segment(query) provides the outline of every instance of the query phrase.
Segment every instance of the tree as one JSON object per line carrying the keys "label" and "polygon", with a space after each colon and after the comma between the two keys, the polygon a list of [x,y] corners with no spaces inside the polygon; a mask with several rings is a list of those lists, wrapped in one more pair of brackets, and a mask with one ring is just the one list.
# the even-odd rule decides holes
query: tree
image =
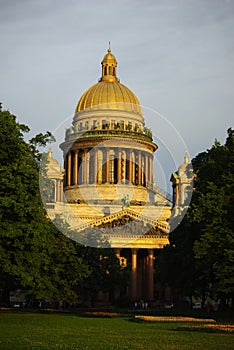
{"label": "tree", "polygon": [[98,293],[101,291],[108,294],[109,301],[114,303],[115,299],[114,291],[119,290],[120,292],[122,288],[126,285],[129,278],[127,269],[121,268],[118,258],[116,257],[114,249],[108,248],[100,248],[86,247],[82,249],[82,256],[85,263],[89,266],[90,274],[81,284],[80,290],[80,294],[84,302],[90,302],[93,307],[97,297]]}
{"label": "tree", "polygon": [[193,252],[194,240],[197,235],[197,231],[193,229],[186,215],[181,224],[170,234],[169,237],[170,244],[163,248],[163,250],[158,255],[156,263],[156,271],[157,275],[156,280],[158,280],[164,285],[169,285],[172,289],[172,293],[173,303],[177,303],[178,297],[185,296],[190,297],[191,303],[192,306],[192,296],[200,292],[201,290],[201,284],[199,271],[195,263],[195,253]]}
{"label": "tree", "polygon": [[205,273],[209,293],[214,296],[224,299],[234,296],[234,221],[233,217],[234,197],[234,131],[228,128],[228,135],[225,145],[221,145],[217,141],[211,149],[206,152],[206,160],[200,167],[197,172],[198,176],[196,183],[196,201],[193,201],[192,209],[191,222],[200,226],[200,238],[195,241],[194,246],[195,257],[200,265],[205,267],[203,274]]}
{"label": "tree", "polygon": [[28,143],[24,141],[23,133],[30,131],[27,126],[17,123],[15,116],[0,108],[0,141],[1,145],[0,154],[0,271],[0,289],[6,297],[11,289],[20,288],[26,289],[33,298],[54,298],[71,301],[76,298],[74,291],[79,281],[87,275],[87,269],[77,255],[77,249],[70,240],[62,236],[46,217],[40,196],[38,175],[40,156],[37,146],[45,145],[52,137],[50,133],[39,134]]}
{"label": "tree", "polygon": [[160,276],[162,281],[168,283],[183,295],[195,295],[196,293],[203,297],[203,302],[208,295],[214,297],[225,299],[229,297],[233,297],[234,291],[234,271],[233,267],[234,257],[234,226],[233,215],[234,193],[234,132],[230,127],[225,145],[221,145],[218,141],[208,150],[197,155],[192,161],[193,168],[195,173],[194,190],[191,205],[181,225],[174,231],[170,233],[170,245],[164,249],[159,257],[159,267],[161,270]]}

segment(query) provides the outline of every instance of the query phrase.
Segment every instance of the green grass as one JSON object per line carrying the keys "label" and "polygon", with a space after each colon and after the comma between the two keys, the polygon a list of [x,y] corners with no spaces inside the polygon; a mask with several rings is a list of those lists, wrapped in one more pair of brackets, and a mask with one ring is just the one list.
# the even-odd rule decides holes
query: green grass
{"label": "green grass", "polygon": [[185,329],[184,327],[190,324],[185,322],[162,322],[158,323],[140,322],[133,322],[130,317],[97,318],[91,317],[82,317],[74,314],[12,312],[0,312],[0,350],[12,350],[45,349],[49,350],[58,349],[79,349],[110,350],[114,349],[129,350],[139,349],[150,350],[154,349],[171,350],[220,350],[233,349],[234,339],[234,335],[232,334],[191,331]]}

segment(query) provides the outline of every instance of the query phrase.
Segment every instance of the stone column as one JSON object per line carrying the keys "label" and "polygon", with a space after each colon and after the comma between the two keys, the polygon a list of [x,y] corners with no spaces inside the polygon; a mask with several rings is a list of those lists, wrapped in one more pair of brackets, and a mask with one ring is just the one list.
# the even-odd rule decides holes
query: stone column
{"label": "stone column", "polygon": [[97,162],[98,160],[97,171],[97,183],[101,184],[102,182],[102,165],[103,155],[101,150],[99,150],[98,153],[98,158]]}
{"label": "stone column", "polygon": [[145,184],[147,188],[148,186],[149,173],[148,164],[148,156],[149,155],[145,154]]}
{"label": "stone column", "polygon": [[81,166],[82,171],[81,178],[82,184],[84,184],[85,176],[85,155],[83,151],[82,156],[82,168]]}
{"label": "stone column", "polygon": [[133,152],[129,151],[129,160],[128,165],[129,163],[128,176],[129,174],[128,179],[128,180],[131,184],[133,182],[132,179],[132,175],[133,171],[132,167],[133,167],[132,157],[132,153]]}
{"label": "stone column", "polygon": [[134,151],[132,153],[132,182],[135,186],[136,184],[135,169],[136,161],[136,157]]}
{"label": "stone column", "polygon": [[121,182],[122,179],[121,174],[121,167],[122,153],[119,149],[118,152],[118,161],[117,176],[117,181],[120,182]]}
{"label": "stone column", "polygon": [[61,179],[60,186],[61,191],[60,194],[61,202],[63,202],[63,182]]}
{"label": "stone column", "polygon": [[97,149],[95,149],[94,154],[94,181],[95,185],[97,182],[97,170],[98,166],[97,161],[98,156],[97,151],[98,153]]}
{"label": "stone column", "polygon": [[138,154],[138,185],[141,185],[142,183],[142,159],[141,151],[139,151]]}
{"label": "stone column", "polygon": [[56,179],[52,181],[54,181],[54,201],[56,204],[57,200],[57,180]]}
{"label": "stone column", "polygon": [[133,300],[137,300],[138,295],[137,290],[137,249],[133,248],[132,251],[132,263],[131,280],[131,297]]}
{"label": "stone column", "polygon": [[179,203],[180,205],[184,205],[184,199],[185,189],[186,185],[184,184],[180,184],[179,187]]}
{"label": "stone column", "polygon": [[148,298],[149,300],[153,300],[154,298],[154,253],[153,249],[148,249],[148,272],[147,276],[148,282],[147,280],[148,288]]}
{"label": "stone column", "polygon": [[56,202],[60,202],[60,181],[58,178],[56,181]]}
{"label": "stone column", "polygon": [[59,188],[60,192],[59,196],[60,196],[59,202],[63,202],[63,181],[61,180],[59,180],[60,186]]}
{"label": "stone column", "polygon": [[67,156],[68,155],[64,156],[64,162],[62,163],[64,163],[63,167],[64,171],[64,175],[63,179],[64,185],[66,188],[67,180],[67,169],[66,171],[67,167]]}
{"label": "stone column", "polygon": [[90,154],[87,150],[86,159],[86,176],[87,184],[89,184],[90,172]]}
{"label": "stone column", "polygon": [[145,186],[144,185],[145,181],[144,182],[145,168],[145,163],[144,154],[142,151],[141,162],[141,185]]}
{"label": "stone column", "polygon": [[149,160],[149,182],[151,186],[153,183],[153,160],[152,155]]}
{"label": "stone column", "polygon": [[126,162],[127,164],[126,159],[126,151],[124,151],[122,155],[123,155],[121,165],[121,169],[122,175],[121,175],[123,180],[125,181],[126,177]]}
{"label": "stone column", "polygon": [[115,170],[116,165],[115,162],[115,155],[113,151],[114,150],[111,150],[109,156],[109,182],[113,184],[115,180],[115,173],[116,175]]}
{"label": "stone column", "polygon": [[56,179],[56,202],[59,202],[59,181],[60,180]]}
{"label": "stone column", "polygon": [[67,186],[70,186],[71,184],[71,153],[70,150],[67,156]]}
{"label": "stone column", "polygon": [[84,156],[83,171],[84,174],[83,183],[86,184],[88,183],[87,178],[87,150],[84,150]]}
{"label": "stone column", "polygon": [[74,163],[74,185],[77,185],[78,183],[78,150],[75,150]]}
{"label": "stone column", "polygon": [[105,182],[110,182],[109,174],[110,172],[110,166],[109,168],[110,163],[109,165],[110,151],[108,150],[106,150],[106,164],[105,171],[106,169],[105,174]]}
{"label": "stone column", "polygon": [[62,202],[63,200],[63,181],[59,180],[59,202]]}

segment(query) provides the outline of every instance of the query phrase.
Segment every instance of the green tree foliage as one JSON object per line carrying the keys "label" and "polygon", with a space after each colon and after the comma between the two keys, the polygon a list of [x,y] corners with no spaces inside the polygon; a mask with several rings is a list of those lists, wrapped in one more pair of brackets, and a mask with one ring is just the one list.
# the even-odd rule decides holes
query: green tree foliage
{"label": "green tree foliage", "polygon": [[30,128],[16,122],[16,117],[6,111],[0,110],[0,217],[0,291],[5,292],[15,288],[27,289],[34,298],[52,298],[60,300],[74,301],[76,296],[75,292],[78,282],[87,275],[87,268],[77,256],[77,250],[75,244],[61,234],[50,222],[46,217],[40,197],[38,171],[40,156],[37,145],[41,146],[51,139],[51,135],[48,131],[45,135],[39,134],[28,143],[24,141],[23,133],[28,132]]}
{"label": "green tree foliage", "polygon": [[201,292],[202,285],[200,279],[200,274],[195,263],[195,254],[193,251],[194,241],[197,236],[197,231],[194,230],[187,217],[185,217],[181,224],[172,232],[171,232],[169,237],[170,241],[170,245],[167,246],[160,252],[156,262],[156,267],[157,279],[160,280],[163,285],[168,285],[172,287],[172,294],[173,302],[177,302],[177,297],[183,295],[189,296],[192,300],[192,296]]}
{"label": "green tree foliage", "polygon": [[161,279],[164,283],[168,283],[177,291],[181,294],[193,296],[197,293],[205,299],[206,296],[218,297],[223,299],[234,296],[234,228],[233,215],[234,193],[234,131],[229,129],[225,145],[221,145],[218,141],[208,150],[199,154],[192,161],[195,174],[194,187],[194,191],[191,205],[185,218],[180,226],[170,234],[170,245],[163,250],[159,257],[159,267],[161,270]]}
{"label": "green tree foliage", "polygon": [[200,228],[200,238],[195,241],[194,250],[196,259],[202,268],[204,264],[206,280],[209,286],[209,291],[215,296],[226,298],[234,295],[234,220],[233,216],[234,200],[234,130],[229,129],[225,145],[221,145],[217,142],[206,154],[206,161],[199,167],[197,172],[196,191],[195,199],[193,203],[190,221]]}
{"label": "green tree foliage", "polygon": [[110,248],[101,248],[85,247],[82,251],[82,256],[85,262],[89,267],[90,271],[90,275],[81,283],[80,294],[84,302],[91,302],[91,305],[94,306],[95,301],[99,292],[108,293],[110,302],[114,302],[115,297],[114,293],[117,289],[121,293],[122,288],[126,286],[129,279],[129,274],[127,268],[121,268],[119,261],[116,256],[114,250]]}

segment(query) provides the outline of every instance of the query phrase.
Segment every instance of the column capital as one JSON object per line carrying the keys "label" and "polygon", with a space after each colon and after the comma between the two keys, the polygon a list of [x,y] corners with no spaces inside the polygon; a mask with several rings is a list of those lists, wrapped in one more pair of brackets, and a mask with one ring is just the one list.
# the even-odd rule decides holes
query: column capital
{"label": "column capital", "polygon": [[132,253],[136,254],[139,249],[137,248],[131,248]]}
{"label": "column capital", "polygon": [[148,255],[151,256],[149,255],[154,255],[154,249],[153,248],[149,248],[148,251]]}

